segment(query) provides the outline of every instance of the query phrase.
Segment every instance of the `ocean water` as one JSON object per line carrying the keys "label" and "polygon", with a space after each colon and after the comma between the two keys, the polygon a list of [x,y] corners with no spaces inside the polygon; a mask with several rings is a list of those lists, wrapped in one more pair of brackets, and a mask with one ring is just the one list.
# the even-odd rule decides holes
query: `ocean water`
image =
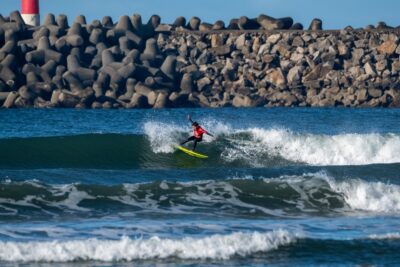
{"label": "ocean water", "polygon": [[[400,264],[400,109],[324,109],[279,108],[273,109],[197,109],[151,110],[0,110],[0,266],[262,266],[350,266],[359,265],[392,266]],[[216,137],[206,136],[197,150],[210,156],[207,160],[193,158],[173,149],[175,145],[189,136],[191,128],[185,117],[189,113]]]}

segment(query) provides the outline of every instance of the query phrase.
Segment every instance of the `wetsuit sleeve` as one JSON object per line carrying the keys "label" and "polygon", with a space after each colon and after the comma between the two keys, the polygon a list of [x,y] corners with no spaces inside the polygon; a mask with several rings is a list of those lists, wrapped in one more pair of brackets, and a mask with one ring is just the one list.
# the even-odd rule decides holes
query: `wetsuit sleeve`
{"label": "wetsuit sleeve", "polygon": [[207,134],[208,133],[205,129],[201,128],[201,133],[203,134]]}
{"label": "wetsuit sleeve", "polygon": [[213,137],[215,136],[213,135],[206,130],[203,129],[203,133]]}

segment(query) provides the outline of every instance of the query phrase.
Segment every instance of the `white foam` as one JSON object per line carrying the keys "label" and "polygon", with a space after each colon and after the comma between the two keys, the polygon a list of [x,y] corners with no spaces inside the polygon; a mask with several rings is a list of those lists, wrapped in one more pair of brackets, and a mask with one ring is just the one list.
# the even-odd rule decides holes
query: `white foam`
{"label": "white foam", "polygon": [[[86,192],[78,189],[77,184],[70,184],[47,186],[35,180],[30,180],[19,183],[20,185],[25,184],[29,184],[33,186],[50,192],[51,195],[60,199],[55,202],[52,198],[48,199],[46,194],[27,195],[20,199],[0,198],[0,208],[7,212],[1,213],[0,214],[11,215],[18,215],[18,207],[30,207],[34,209],[37,209],[49,215],[57,215],[49,209],[44,208],[41,206],[47,206],[72,211],[90,211],[90,209],[82,207],[79,204],[84,200],[95,199],[96,197],[90,195]],[[13,208],[10,208],[11,204]]]}
{"label": "white foam", "polygon": [[69,209],[69,210],[84,211],[89,211],[90,209],[79,206],[80,203],[84,200],[95,199],[95,197],[90,195],[86,192],[84,191],[78,190],[76,184],[67,184],[65,185],[58,185],[53,187],[51,191],[54,196],[62,196],[66,195],[69,196],[65,199],[61,201],[57,202],[49,202],[48,205],[51,205],[57,207],[65,207]]}
{"label": "white foam", "polygon": [[356,210],[389,213],[400,213],[400,185],[388,184],[380,182],[369,182],[361,180],[350,179],[346,181],[341,181],[339,182],[332,179],[327,179],[332,189],[344,196],[346,202],[352,209]]}
{"label": "white foam", "polygon": [[[233,132],[234,132],[234,130],[231,125],[221,122],[212,118],[206,118],[202,121],[201,125],[208,131],[215,136],[225,135],[230,133]],[[213,140],[210,138],[208,138],[208,140]]]}
{"label": "white foam", "polygon": [[[144,124],[143,128],[145,134],[150,142],[151,148],[154,153],[171,153],[175,151],[174,146],[180,143],[190,136],[192,132],[190,124],[179,125],[162,122],[153,121],[149,121]],[[215,136],[225,133],[229,133],[229,126],[214,120],[209,119],[204,121],[203,127],[211,132]],[[206,142],[210,142],[215,139],[208,136],[204,136],[203,141]]]}
{"label": "white foam", "polygon": [[[356,211],[379,213],[400,214],[400,185],[371,181],[367,181],[359,179],[348,179],[339,181],[329,176],[325,171],[303,174],[302,176],[282,176],[277,179],[285,181],[302,196],[302,199],[307,199],[307,196],[302,193],[304,188],[313,187],[318,188],[324,185],[322,184],[318,184],[318,180],[327,182],[329,189],[343,196],[344,200],[350,209]],[[276,181],[276,179],[265,179],[266,182],[271,181]],[[296,184],[301,184],[300,187]]]}
{"label": "white foam", "polygon": [[26,242],[0,242],[0,260],[11,262],[66,262],[84,260],[91,260],[108,262],[117,261],[127,261],[151,259],[157,258],[162,259],[172,257],[176,257],[182,259],[216,259],[223,260],[228,259],[235,255],[244,256],[259,252],[265,252],[277,249],[282,246],[295,242],[296,236],[284,230],[276,230],[276,231],[265,233],[254,232],[248,233],[239,232],[228,235],[216,235],[200,238],[187,237],[179,240],[171,239],[162,239],[156,236],[146,240],[142,239],[135,240],[125,237],[119,240],[106,240],[92,239],[68,241],[36,242],[38,241]]}
{"label": "white foam", "polygon": [[[300,176],[281,176],[277,178],[264,178],[263,181],[267,183],[276,182],[282,182],[286,183],[301,196],[302,200],[306,201],[314,195],[314,191],[319,190],[323,187],[336,193],[342,196],[348,207],[344,210],[378,213],[391,214],[400,214],[400,185],[371,181],[367,181],[359,179],[354,179],[338,180],[330,176],[324,171],[314,173],[306,173]],[[321,202],[326,202],[326,198],[318,199]],[[314,197],[312,202],[308,201],[308,203],[312,203],[316,201]],[[305,211],[305,208],[298,207],[302,210]],[[297,205],[301,204],[299,201]]]}
{"label": "white foam", "polygon": [[175,145],[182,141],[180,137],[183,128],[178,126],[179,125],[165,123],[161,122],[155,122],[151,121],[144,124],[144,131],[148,139],[149,139],[152,150],[156,153],[172,153],[174,150],[174,145]]}
{"label": "white foam", "polygon": [[237,131],[237,133],[250,133],[251,139],[236,139],[233,137],[229,139],[233,146],[227,149],[223,154],[226,160],[230,161],[239,159],[246,160],[256,166],[260,165],[263,157],[267,155],[280,157],[290,161],[305,163],[312,165],[358,165],[382,163],[395,163],[400,162],[400,135],[396,134],[351,134],[327,135],[306,134],[294,133],[290,131],[281,129],[264,129],[255,128]]}
{"label": "white foam", "polygon": [[370,239],[379,240],[389,240],[400,239],[400,233],[398,232],[394,233],[378,234],[369,235],[371,236],[367,237]]}

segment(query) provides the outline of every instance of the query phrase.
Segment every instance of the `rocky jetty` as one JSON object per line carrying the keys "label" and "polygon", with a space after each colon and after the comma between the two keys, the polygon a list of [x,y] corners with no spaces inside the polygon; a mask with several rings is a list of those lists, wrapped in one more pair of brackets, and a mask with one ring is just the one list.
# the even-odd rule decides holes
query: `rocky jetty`
{"label": "rocky jetty", "polygon": [[222,107],[291,106],[400,107],[400,31],[383,23],[363,29],[346,28],[338,31],[323,31],[321,19],[314,19],[307,30],[290,18],[277,19],[264,15],[254,19],[245,17],[231,20],[228,26],[222,20],[211,24],[194,17],[187,21],[185,17],[179,17],[171,24],[162,24],[160,16],[154,15],[144,24],[140,15],[122,16],[116,23],[109,17],[87,23],[85,16],[79,16],[71,23],[65,15],[55,16],[49,13],[40,27],[27,27],[18,12],[13,12],[7,17],[0,16],[0,106],[7,108],[39,107],[96,108],[153,108],[176,107]]}

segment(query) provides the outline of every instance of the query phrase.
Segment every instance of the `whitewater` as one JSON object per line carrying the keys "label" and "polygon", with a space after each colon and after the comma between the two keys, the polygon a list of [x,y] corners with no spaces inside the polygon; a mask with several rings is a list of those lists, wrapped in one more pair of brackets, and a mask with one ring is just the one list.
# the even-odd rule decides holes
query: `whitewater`
{"label": "whitewater", "polygon": [[[28,265],[55,266],[244,266],[395,265],[399,263],[400,173],[400,111],[389,109],[227,109],[130,110],[0,110],[0,266]],[[209,156],[208,160],[195,159],[175,150],[174,146],[191,136],[191,125],[185,118],[189,114],[216,137],[206,136],[198,146],[198,151]]]}
{"label": "whitewater", "polygon": [[[272,157],[279,157],[289,161],[314,165],[359,165],[385,163],[395,163],[400,162],[400,135],[392,133],[384,134],[371,133],[369,134],[358,134],[354,133],[348,134],[327,135],[317,134],[299,134],[286,129],[251,128],[243,129],[235,129],[231,126],[222,123],[205,121],[205,126],[213,130],[217,137],[217,141],[225,141],[222,153],[223,158],[227,161],[244,160],[251,158],[255,165],[259,162],[258,158],[267,156]],[[175,151],[174,147],[182,138],[180,134],[182,127],[175,125],[170,125],[163,122],[147,122],[144,126],[144,132],[149,138],[151,147],[154,153],[172,153]],[[206,138],[205,143],[211,142],[211,138]]]}

